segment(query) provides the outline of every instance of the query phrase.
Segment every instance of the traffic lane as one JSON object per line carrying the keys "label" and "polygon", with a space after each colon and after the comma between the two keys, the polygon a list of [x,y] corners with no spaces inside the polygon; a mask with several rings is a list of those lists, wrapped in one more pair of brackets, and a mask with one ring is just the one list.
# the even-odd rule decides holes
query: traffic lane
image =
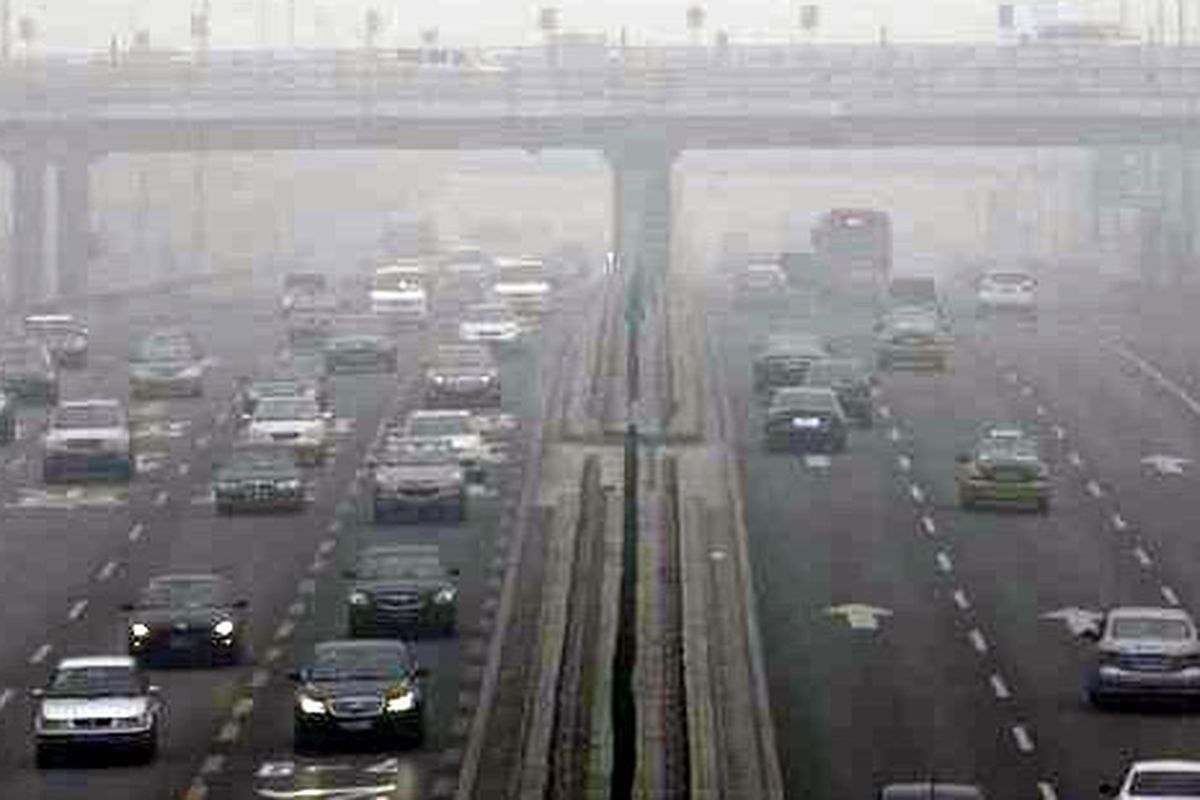
{"label": "traffic lane", "polygon": [[[1027,730],[1045,777],[1052,776],[1061,797],[1086,796],[1133,752],[1148,754],[1168,752],[1197,733],[1194,721],[1161,714],[1110,715],[1094,711],[1085,701],[1084,684],[1091,652],[1086,643],[1070,634],[1067,617],[1073,608],[1100,608],[1115,604],[1162,604],[1156,581],[1140,568],[1124,544],[1104,529],[1105,510],[1063,462],[1051,425],[1038,424],[1032,411],[1024,414],[1001,376],[989,375],[986,366],[960,357],[957,372],[921,385],[921,376],[893,376],[886,382],[886,396],[912,450],[914,473],[929,501],[952,568],[968,594],[987,657],[1009,690],[1014,708],[1029,717]],[[1048,516],[1012,510],[959,510],[953,476],[955,454],[970,446],[981,422],[1017,421],[1038,434],[1056,482],[1056,500]]]}

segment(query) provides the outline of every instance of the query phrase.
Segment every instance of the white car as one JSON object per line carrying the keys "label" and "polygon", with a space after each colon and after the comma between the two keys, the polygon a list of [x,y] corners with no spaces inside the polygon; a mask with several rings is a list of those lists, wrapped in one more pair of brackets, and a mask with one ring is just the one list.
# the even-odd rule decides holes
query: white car
{"label": "white car", "polygon": [[124,654],[66,658],[59,662],[46,686],[33,692],[38,705],[34,721],[36,760],[39,767],[48,766],[58,756],[71,749],[112,748],[129,751],[144,761],[152,761],[157,753],[159,728],[163,707],[157,688],[151,685],[133,657]]}
{"label": "white car", "polygon": [[1036,313],[1036,279],[1027,273],[1013,270],[1007,271],[991,271],[984,274],[979,280],[977,294],[977,310],[980,315],[992,312],[1014,312],[1026,314]]}
{"label": "white car", "polygon": [[428,294],[422,286],[412,283],[398,283],[394,286],[386,287],[377,285],[370,293],[370,312],[384,318],[393,323],[405,326],[421,326],[426,322],[429,312]]}
{"label": "white car", "polygon": [[486,457],[486,448],[482,434],[472,412],[465,410],[450,409],[446,410],[420,410],[412,412],[408,417],[403,430],[404,438],[415,444],[426,443],[432,447],[447,447],[457,455],[460,464],[471,480],[479,479]]}
{"label": "white car", "polygon": [[459,325],[459,337],[462,342],[493,345],[500,348],[514,346],[520,342],[523,334],[523,327],[517,316],[504,303],[484,303],[472,307],[466,310]]}
{"label": "white car", "polygon": [[1101,795],[1122,800],[1137,800],[1141,798],[1154,798],[1158,800],[1195,800],[1200,798],[1200,761],[1168,760],[1147,760],[1133,763],[1119,785],[1102,784],[1100,788]]}
{"label": "white car", "polygon": [[43,480],[48,483],[107,474],[127,481],[133,476],[135,465],[127,416],[119,401],[111,399],[91,399],[61,403],[51,414],[48,428],[43,439]]}
{"label": "white car", "polygon": [[331,414],[321,410],[315,398],[311,396],[295,397],[266,397],[259,400],[247,421],[246,438],[249,443],[260,445],[270,445],[291,448],[299,464],[319,464],[324,462],[328,449]]}

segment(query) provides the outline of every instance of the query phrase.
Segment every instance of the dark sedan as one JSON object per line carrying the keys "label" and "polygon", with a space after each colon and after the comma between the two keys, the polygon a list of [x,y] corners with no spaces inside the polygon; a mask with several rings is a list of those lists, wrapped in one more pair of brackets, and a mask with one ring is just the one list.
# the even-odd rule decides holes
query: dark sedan
{"label": "dark sedan", "polygon": [[303,511],[306,501],[306,481],[292,454],[275,447],[243,445],[235,448],[229,461],[218,466],[214,472],[213,493],[217,512],[225,515],[250,511]]}
{"label": "dark sedan", "polygon": [[242,657],[245,600],[234,599],[232,584],[222,576],[209,574],[173,574],[152,578],[136,602],[122,607],[128,614],[128,647],[130,654],[149,664],[175,663],[236,664]]}
{"label": "dark sedan", "polygon": [[874,388],[876,379],[861,361],[854,359],[830,358],[815,362],[810,368],[804,382],[804,386],[829,388],[834,391],[847,416],[862,427],[871,428],[874,422]]}
{"label": "dark sedan", "polygon": [[350,635],[354,637],[397,636],[404,638],[424,634],[451,635],[455,632],[457,590],[453,579],[458,571],[446,569],[441,562],[438,546],[413,544],[370,547],[359,553],[355,568],[343,574],[351,583],[347,596]]}
{"label": "dark sedan", "polygon": [[847,448],[848,428],[846,415],[834,391],[828,388],[790,387],[778,391],[774,396],[767,412],[764,433],[765,447],[771,451],[818,452],[842,452]]}
{"label": "dark sedan", "polygon": [[327,343],[324,353],[326,370],[328,374],[355,373],[395,372],[398,365],[398,355],[396,343],[385,336],[374,334],[353,334],[333,337]]}
{"label": "dark sedan", "polygon": [[294,705],[294,742],[297,750],[306,751],[336,743],[376,742],[389,744],[399,742],[418,746],[424,739],[422,679],[424,674],[407,646],[399,640],[326,640],[315,645],[312,663],[290,674],[296,686]]}
{"label": "dark sedan", "polygon": [[11,342],[0,348],[0,388],[10,399],[19,403],[56,404],[59,396],[59,377],[49,352],[42,343],[32,340]]}

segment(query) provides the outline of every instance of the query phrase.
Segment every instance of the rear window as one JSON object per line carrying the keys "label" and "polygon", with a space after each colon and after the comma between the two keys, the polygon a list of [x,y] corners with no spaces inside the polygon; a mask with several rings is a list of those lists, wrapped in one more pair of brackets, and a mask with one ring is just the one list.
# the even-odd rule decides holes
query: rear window
{"label": "rear window", "polygon": [[1156,771],[1139,772],[1131,782],[1130,794],[1147,797],[1191,797],[1200,798],[1200,773],[1192,772]]}
{"label": "rear window", "polygon": [[990,273],[985,276],[985,280],[994,283],[1008,285],[1018,285],[1031,283],[1033,279],[1029,275],[1022,273]]}

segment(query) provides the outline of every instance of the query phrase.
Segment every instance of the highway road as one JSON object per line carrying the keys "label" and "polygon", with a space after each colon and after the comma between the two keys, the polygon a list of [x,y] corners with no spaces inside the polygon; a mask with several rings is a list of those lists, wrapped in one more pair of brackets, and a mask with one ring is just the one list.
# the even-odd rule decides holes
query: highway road
{"label": "highway road", "polygon": [[[336,378],[337,456],[316,473],[314,498],[304,515],[216,517],[208,489],[213,464],[229,451],[234,431],[229,413],[235,376],[262,372],[283,344],[284,332],[270,295],[204,293],[139,299],[122,306],[91,309],[93,360],[85,372],[67,375],[63,397],[127,396],[125,356],[134,335],[166,322],[194,330],[212,360],[203,398],[134,404],[131,413],[143,471],[128,489],[99,485],[49,490],[41,485],[38,435],[45,422],[42,410],[22,412],[20,440],[0,452],[0,585],[5,586],[5,635],[0,643],[0,795],[16,797],[228,798],[314,796],[350,785],[372,785],[372,797],[427,797],[450,792],[476,681],[488,632],[480,620],[499,588],[497,547],[502,545],[521,473],[519,439],[512,460],[497,470],[495,483],[472,496],[468,522],[459,527],[373,526],[359,521],[356,472],[383,416],[417,407],[418,336],[402,345],[401,374]],[[285,675],[316,639],[341,636],[344,590],[339,575],[359,545],[385,541],[437,541],[449,563],[460,568],[460,637],[419,642],[415,652],[429,670],[426,744],[416,752],[333,753],[297,759],[291,748],[291,689]],[[124,651],[124,615],[118,610],[155,574],[195,570],[228,574],[249,603],[250,663],[230,669],[153,671],[168,706],[164,744],[152,766],[108,766],[92,762],[41,771],[34,767],[27,690],[42,683],[56,660],[70,654]],[[537,345],[503,363],[507,409],[528,425],[541,383]]]}
{"label": "highway road", "polygon": [[[1120,776],[1130,759],[1191,753],[1200,735],[1200,715],[1148,710],[1096,711],[1083,698],[1089,647],[1069,632],[1070,609],[1097,610],[1119,604],[1190,605],[1196,590],[1191,579],[1200,551],[1193,529],[1200,502],[1192,486],[1200,455],[1200,393],[1192,393],[1200,349],[1189,350],[1181,321],[1116,306],[1090,316],[1046,306],[1036,323],[958,317],[955,369],[946,374],[889,373],[882,378],[875,429],[854,431],[848,453],[828,459],[763,454],[759,443],[756,404],[749,391],[749,355],[767,330],[808,329],[841,338],[865,329],[866,319],[797,302],[769,313],[748,314],[716,305],[723,377],[735,403],[751,551],[773,713],[790,798],[868,797],[885,782],[923,778],[977,782],[994,797],[1093,797],[1100,781]],[[970,447],[982,425],[1016,421],[1036,435],[1054,476],[1056,503],[1050,514],[959,509],[953,488],[954,456]]]}

